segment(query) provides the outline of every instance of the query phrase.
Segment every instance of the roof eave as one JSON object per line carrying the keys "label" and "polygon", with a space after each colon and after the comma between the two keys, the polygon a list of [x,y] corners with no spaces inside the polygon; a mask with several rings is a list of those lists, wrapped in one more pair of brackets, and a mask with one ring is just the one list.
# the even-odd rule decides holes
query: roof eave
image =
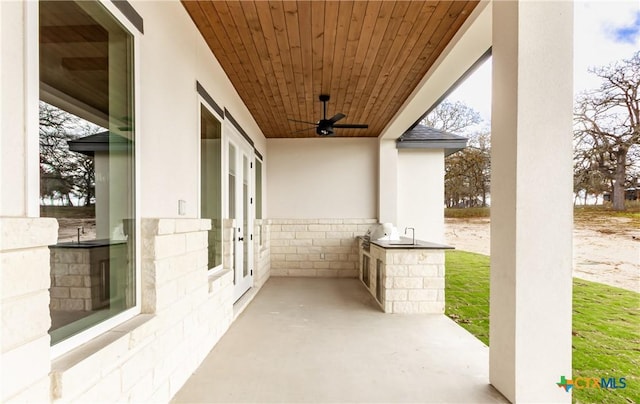
{"label": "roof eave", "polygon": [[444,149],[445,153],[445,157],[467,147],[467,139],[457,139],[455,140],[398,140],[396,143],[396,149]]}

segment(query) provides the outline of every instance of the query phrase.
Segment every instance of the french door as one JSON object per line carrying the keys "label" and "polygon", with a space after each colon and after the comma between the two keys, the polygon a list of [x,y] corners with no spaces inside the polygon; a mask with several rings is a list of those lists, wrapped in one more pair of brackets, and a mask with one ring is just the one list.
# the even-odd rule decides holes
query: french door
{"label": "french door", "polygon": [[229,124],[226,131],[226,163],[227,179],[226,184],[228,198],[227,202],[228,218],[236,220],[232,232],[232,267],[234,274],[234,301],[240,298],[253,284],[253,200],[253,170],[254,152],[252,146]]}

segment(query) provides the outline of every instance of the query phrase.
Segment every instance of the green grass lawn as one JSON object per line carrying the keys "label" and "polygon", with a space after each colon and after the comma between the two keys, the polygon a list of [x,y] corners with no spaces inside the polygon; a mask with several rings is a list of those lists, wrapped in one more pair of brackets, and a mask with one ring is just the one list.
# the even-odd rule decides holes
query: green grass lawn
{"label": "green grass lawn", "polygon": [[[573,377],[626,377],[627,388],[623,389],[573,389],[573,401],[577,403],[640,403],[640,294],[622,289],[573,278]],[[446,252],[446,314],[489,346],[489,256],[459,251]]]}
{"label": "green grass lawn", "polygon": [[50,206],[40,205],[40,213],[41,217],[71,218],[95,218],[95,205],[85,206]]}
{"label": "green grass lawn", "polygon": [[477,207],[475,208],[445,208],[444,214],[446,218],[475,218],[490,217],[490,207]]}
{"label": "green grass lawn", "polygon": [[[580,220],[590,221],[607,219],[611,217],[616,217],[629,218],[634,225],[640,224],[640,201],[627,201],[625,205],[627,211],[619,212],[613,211],[610,203],[603,205],[596,205],[574,206],[574,218],[579,221]],[[490,217],[490,207],[476,207],[474,208],[446,208],[443,215],[447,218],[469,219],[474,218],[486,218]]]}

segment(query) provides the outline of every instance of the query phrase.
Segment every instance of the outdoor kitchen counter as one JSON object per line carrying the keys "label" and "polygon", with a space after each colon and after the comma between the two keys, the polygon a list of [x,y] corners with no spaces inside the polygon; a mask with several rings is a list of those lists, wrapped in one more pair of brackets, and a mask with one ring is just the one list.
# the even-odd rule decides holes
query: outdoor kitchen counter
{"label": "outdoor kitchen counter", "polygon": [[390,241],[372,240],[368,249],[366,243],[360,242],[360,278],[366,288],[376,300],[385,313],[444,313],[444,299],[445,251],[454,247],[420,240],[416,240],[414,245],[409,237],[400,240]]}
{"label": "outdoor kitchen counter", "polygon": [[372,240],[371,243],[383,248],[388,249],[416,249],[439,250],[454,249],[454,247],[446,245],[425,241],[419,240],[415,240],[415,244],[412,244],[412,239],[404,237],[399,240],[392,241],[378,240]]}

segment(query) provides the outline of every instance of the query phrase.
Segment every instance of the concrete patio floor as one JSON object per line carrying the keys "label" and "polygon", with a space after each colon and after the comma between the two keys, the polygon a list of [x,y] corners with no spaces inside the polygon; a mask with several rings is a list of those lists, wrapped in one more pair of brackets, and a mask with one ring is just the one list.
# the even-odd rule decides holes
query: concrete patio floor
{"label": "concrete patio floor", "polygon": [[358,402],[502,403],[508,401],[488,383],[488,348],[444,315],[409,315],[385,314],[379,309],[358,279],[285,278],[271,278],[239,317],[172,401],[176,403],[219,402],[284,402],[288,403],[309,402],[337,403]]}

